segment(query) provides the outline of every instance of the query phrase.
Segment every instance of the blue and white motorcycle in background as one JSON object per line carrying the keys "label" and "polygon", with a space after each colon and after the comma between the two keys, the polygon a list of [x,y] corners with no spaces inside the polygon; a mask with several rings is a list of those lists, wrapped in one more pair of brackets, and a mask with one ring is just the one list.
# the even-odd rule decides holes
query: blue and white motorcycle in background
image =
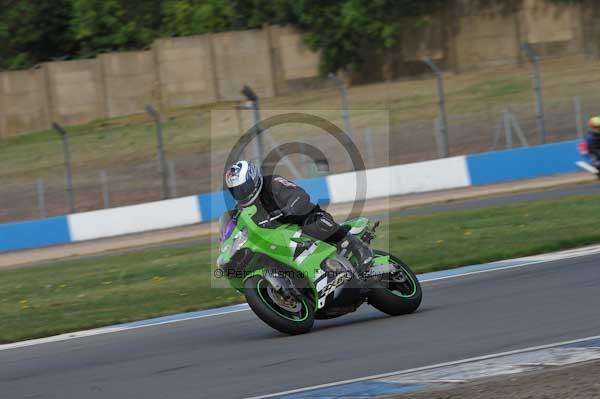
{"label": "blue and white motorcycle in background", "polygon": [[579,142],[577,145],[579,152],[585,157],[586,161],[577,161],[576,164],[578,167],[588,172],[596,175],[600,180],[600,159],[597,155],[590,153],[588,143],[584,141],[585,142]]}

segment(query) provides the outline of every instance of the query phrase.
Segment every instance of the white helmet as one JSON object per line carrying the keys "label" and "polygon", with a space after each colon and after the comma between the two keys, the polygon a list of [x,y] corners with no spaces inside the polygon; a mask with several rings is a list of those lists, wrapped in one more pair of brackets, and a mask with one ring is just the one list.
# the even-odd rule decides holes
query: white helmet
{"label": "white helmet", "polygon": [[254,202],[260,193],[263,183],[263,179],[260,170],[253,162],[242,160],[233,164],[225,174],[225,182],[231,194],[241,207],[248,206]]}

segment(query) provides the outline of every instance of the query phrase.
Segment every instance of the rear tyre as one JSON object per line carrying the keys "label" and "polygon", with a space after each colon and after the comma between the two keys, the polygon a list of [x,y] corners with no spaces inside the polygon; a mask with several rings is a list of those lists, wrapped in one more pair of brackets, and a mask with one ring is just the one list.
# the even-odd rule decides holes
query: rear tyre
{"label": "rear tyre", "polygon": [[271,327],[285,334],[296,335],[305,333],[310,331],[314,323],[314,313],[311,304],[304,298],[285,298],[273,289],[270,283],[263,276],[254,276],[245,281],[244,286],[244,291],[246,299],[250,307],[253,311],[260,319]]}
{"label": "rear tyre", "polygon": [[[380,283],[381,288],[374,288],[368,299],[368,303],[377,309],[389,315],[395,316],[413,313],[419,307],[422,300],[422,290],[419,282],[415,275],[409,267],[397,257],[390,255],[390,259],[398,268],[398,272],[384,275]],[[374,250],[376,255],[388,255],[386,252]]]}

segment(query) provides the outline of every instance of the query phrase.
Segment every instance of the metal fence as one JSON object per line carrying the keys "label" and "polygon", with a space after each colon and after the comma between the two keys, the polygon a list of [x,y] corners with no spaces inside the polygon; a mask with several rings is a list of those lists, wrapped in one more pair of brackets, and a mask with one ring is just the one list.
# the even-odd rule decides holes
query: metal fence
{"label": "metal fence", "polygon": [[[148,108],[149,114],[97,123],[83,127],[67,128],[65,134],[24,136],[15,143],[20,146],[19,156],[12,153],[14,141],[9,144],[0,141],[0,153],[5,158],[0,175],[0,222],[49,217],[68,213],[73,209],[79,212],[189,195],[219,189],[220,180],[213,177],[221,172],[215,169],[211,159],[227,158],[227,146],[217,151],[210,144],[210,111],[182,110],[165,118],[152,108]],[[363,155],[367,167],[372,168],[465,154],[553,142],[581,137],[585,129],[585,123],[590,116],[600,113],[600,96],[585,86],[577,96],[545,96],[543,61],[539,66],[540,75],[531,80],[531,100],[489,106],[472,112],[457,112],[452,109],[461,109],[459,100],[445,99],[443,81],[433,82],[434,91],[424,102],[439,111],[435,117],[395,120],[395,109],[401,109],[407,104],[389,104],[384,97],[369,100],[377,106],[390,112],[390,122],[362,121],[353,107],[353,95],[337,78],[330,91],[339,94],[339,125],[349,132]],[[319,171],[304,160],[295,159],[294,171],[302,177],[314,176]],[[329,173],[341,173],[350,167],[342,155],[329,158]],[[579,68],[574,66],[561,72],[568,76],[577,74]],[[589,84],[600,83],[599,75],[588,77]],[[238,121],[237,129],[241,131],[248,127]],[[531,70],[522,69],[523,76],[530,76]],[[326,148],[329,143],[315,143]]]}

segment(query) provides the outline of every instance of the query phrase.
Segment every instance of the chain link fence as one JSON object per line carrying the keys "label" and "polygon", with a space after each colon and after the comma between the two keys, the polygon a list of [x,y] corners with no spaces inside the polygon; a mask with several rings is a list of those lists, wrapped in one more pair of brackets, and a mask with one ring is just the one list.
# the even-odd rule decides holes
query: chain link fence
{"label": "chain link fence", "polygon": [[[224,123],[231,134],[222,136],[222,143],[210,143],[210,110],[184,109],[161,115],[165,167],[161,167],[156,125],[149,115],[139,115],[65,129],[69,141],[75,209],[79,212],[127,205],[189,195],[221,189],[219,179],[213,178],[223,172],[214,169],[214,159],[226,159],[230,147],[253,122],[236,112]],[[345,113],[341,108],[340,92],[347,90],[339,85],[314,94],[310,106],[319,108],[321,96],[335,95],[338,118],[334,122],[346,131],[348,114],[354,142],[362,154],[368,169],[434,159],[445,155],[440,118],[436,118],[439,100],[434,81],[429,92],[416,94],[411,101],[390,98],[390,90],[366,89],[365,99],[355,97],[353,88],[346,93],[352,108]],[[46,133],[24,136],[8,141],[0,141],[1,166],[0,175],[0,222],[5,222],[62,215],[69,212],[63,149],[59,135]],[[447,98],[447,155],[452,156],[539,144],[542,136],[536,121],[536,106],[531,80],[531,70],[524,66],[520,71],[518,84],[530,84],[524,97],[502,103],[496,98],[487,105],[463,98],[489,88],[482,84],[473,85]],[[544,100],[545,141],[552,142],[575,139],[584,133],[587,118],[600,113],[600,98],[591,87],[600,83],[600,67],[596,75],[589,73],[590,67],[579,67],[574,63],[554,72],[553,79],[544,87],[544,62],[541,62],[542,94],[548,91],[556,93],[561,79],[567,83],[579,74],[578,86],[564,95],[545,95]],[[294,171],[284,165],[280,172],[293,177],[310,177],[325,173],[348,172],[349,164],[332,143],[317,140],[310,142],[330,155],[326,169],[316,166],[303,157],[291,156]],[[276,137],[310,136],[310,128],[293,126],[270,135]],[[387,111],[390,120],[377,119],[354,104]],[[494,89],[511,93],[512,85],[494,87]],[[232,103],[224,106],[233,111],[239,104]],[[266,152],[274,146],[275,142],[266,142]],[[295,104],[292,98],[286,106],[291,109]],[[168,187],[163,188],[163,173]]]}

